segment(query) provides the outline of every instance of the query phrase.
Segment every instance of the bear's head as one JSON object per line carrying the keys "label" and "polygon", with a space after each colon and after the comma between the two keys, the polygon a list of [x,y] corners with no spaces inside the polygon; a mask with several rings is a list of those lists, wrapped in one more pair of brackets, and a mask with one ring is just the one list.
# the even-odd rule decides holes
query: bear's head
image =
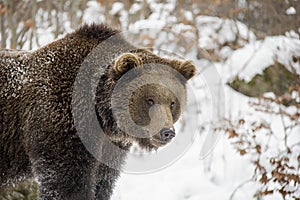
{"label": "bear's head", "polygon": [[196,74],[196,67],[189,61],[182,61],[174,59],[169,59],[163,58],[154,54],[150,51],[142,49],[122,54],[116,59],[110,69],[111,80],[115,83],[115,88],[112,95],[111,106],[118,126],[123,132],[122,136],[118,135],[110,136],[111,140],[130,143],[137,142],[143,148],[149,150],[156,149],[169,143],[175,136],[174,124],[179,118],[186,103],[186,82]]}

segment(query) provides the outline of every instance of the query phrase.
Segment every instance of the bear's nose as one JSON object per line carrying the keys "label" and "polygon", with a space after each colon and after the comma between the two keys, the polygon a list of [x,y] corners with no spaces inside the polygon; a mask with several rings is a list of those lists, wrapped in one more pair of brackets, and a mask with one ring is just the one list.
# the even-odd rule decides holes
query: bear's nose
{"label": "bear's nose", "polygon": [[173,128],[163,128],[160,132],[161,139],[166,142],[168,142],[173,138],[175,137],[175,132]]}

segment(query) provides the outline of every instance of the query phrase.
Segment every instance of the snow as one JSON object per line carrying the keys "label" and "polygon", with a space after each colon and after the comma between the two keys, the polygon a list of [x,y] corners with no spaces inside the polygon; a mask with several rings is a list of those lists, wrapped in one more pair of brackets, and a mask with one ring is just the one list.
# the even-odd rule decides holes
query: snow
{"label": "snow", "polygon": [[131,7],[129,11],[130,14],[134,14],[138,12],[142,7],[142,4],[140,3],[134,3]]}
{"label": "snow", "polygon": [[297,12],[295,8],[294,7],[290,7],[286,10],[286,14],[289,15],[295,15]]}
{"label": "snow", "polygon": [[193,13],[190,11],[186,11],[185,13],[184,11],[185,18],[190,21],[194,20],[193,19]]}
{"label": "snow", "polygon": [[104,9],[97,1],[88,1],[87,4],[87,8],[83,16],[83,21],[89,24],[93,23],[92,22],[96,23],[100,23],[105,21],[105,16],[102,14]]}
{"label": "snow", "polygon": [[154,19],[152,20],[140,20],[134,23],[129,26],[129,30],[131,31],[143,29],[155,29],[160,30],[165,26],[165,22],[160,20],[156,20]]}
{"label": "snow", "polygon": [[230,80],[237,76],[241,79],[244,79],[245,81],[249,81],[257,74],[261,74],[266,67],[273,65],[276,61],[287,67],[287,69],[300,75],[300,69],[299,62],[294,62],[293,57],[300,57],[300,39],[291,38],[284,36],[274,36],[272,37],[267,37],[263,40],[259,40],[248,44],[244,47],[235,51],[229,58],[226,62],[224,69],[220,69],[225,76],[226,76],[226,80]]}
{"label": "snow", "polygon": [[114,15],[121,11],[124,7],[124,4],[120,2],[115,2],[117,3],[114,3],[110,12],[111,15]]}
{"label": "snow", "polygon": [[[237,184],[236,180],[239,180],[237,175],[234,171],[235,166],[238,168],[243,165],[247,168],[240,156],[236,156],[234,162],[237,164],[231,169],[223,169],[219,166],[213,166],[214,170],[221,169],[220,174],[224,175],[224,171],[231,171],[231,173],[227,174],[225,188],[223,185],[225,181],[218,184],[214,184],[209,176],[204,172],[203,165],[204,160],[198,160],[199,148],[197,145],[193,145],[191,149],[179,160],[174,164],[167,168],[151,174],[142,174],[137,175],[133,174],[123,174],[117,184],[112,200],[123,199],[143,199],[147,200],[158,199],[172,200],[189,199],[225,199],[229,197],[232,191]],[[199,143],[199,136],[194,143]],[[245,194],[240,194],[240,197],[245,196]],[[246,170],[242,173],[245,175]]]}
{"label": "snow", "polygon": [[199,34],[199,47],[206,49],[217,49],[226,42],[234,41],[237,36],[239,44],[245,44],[244,40],[249,40],[250,43],[254,41],[256,38],[253,32],[252,32],[243,24],[237,21],[232,20],[228,19],[222,19],[217,17],[205,16],[198,16],[196,19],[196,24],[198,28]]}

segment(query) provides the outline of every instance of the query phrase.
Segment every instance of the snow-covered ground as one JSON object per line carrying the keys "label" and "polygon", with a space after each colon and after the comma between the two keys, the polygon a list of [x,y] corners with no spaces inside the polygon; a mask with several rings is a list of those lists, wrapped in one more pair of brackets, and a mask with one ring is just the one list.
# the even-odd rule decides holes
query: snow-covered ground
{"label": "snow-covered ground", "polygon": [[[226,145],[226,139],[222,137],[214,151],[214,154],[223,154],[226,156],[226,160],[218,160],[208,169],[204,168],[206,160],[199,159],[201,139],[198,135],[192,146],[177,162],[165,169],[149,174],[123,174],[118,182],[112,200],[123,199],[141,199],[150,200],[154,199],[171,200],[180,200],[185,199],[202,200],[228,199],[235,188],[239,183],[247,179],[251,169],[246,158],[238,156],[228,143]],[[248,199],[245,193],[237,193],[237,199]],[[248,187],[245,191],[252,189]]]}

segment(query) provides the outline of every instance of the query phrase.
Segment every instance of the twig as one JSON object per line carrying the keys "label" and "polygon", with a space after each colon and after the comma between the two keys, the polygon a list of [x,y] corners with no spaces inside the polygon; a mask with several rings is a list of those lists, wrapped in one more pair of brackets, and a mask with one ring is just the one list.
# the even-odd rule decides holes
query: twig
{"label": "twig", "polygon": [[286,126],[285,122],[284,122],[282,110],[281,106],[279,107],[280,111],[280,116],[281,120],[284,130],[284,144],[286,148],[288,153],[292,152],[291,151],[289,147],[288,146],[287,141],[288,135],[286,129],[287,129]]}

